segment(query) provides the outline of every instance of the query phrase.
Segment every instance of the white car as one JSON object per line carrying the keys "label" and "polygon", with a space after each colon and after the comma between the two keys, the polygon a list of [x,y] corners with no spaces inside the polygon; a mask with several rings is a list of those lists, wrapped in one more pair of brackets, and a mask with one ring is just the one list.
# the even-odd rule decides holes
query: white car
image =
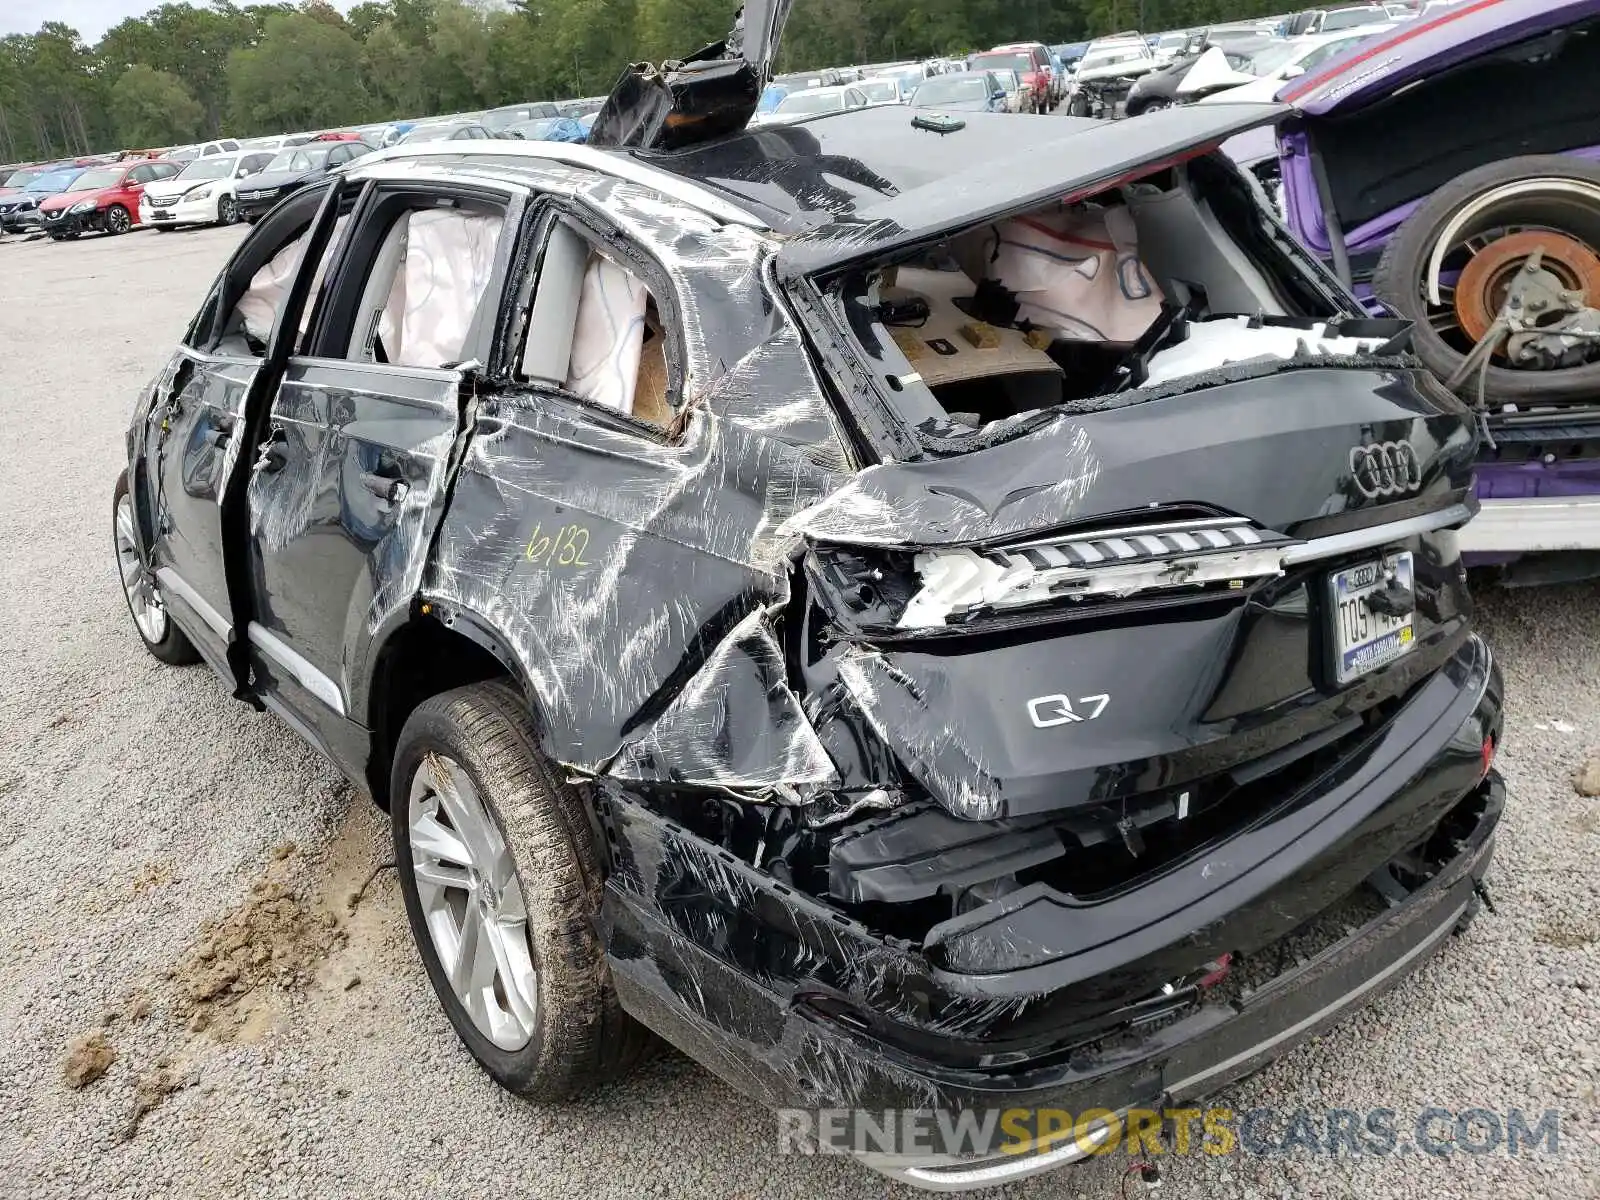
{"label": "white car", "polygon": [[1138,34],[1120,34],[1092,41],[1079,61],[1066,97],[1069,115],[1078,116],[1096,115],[1097,110],[1105,110],[1112,102],[1100,94],[1109,88],[1118,95],[1125,93],[1131,81],[1155,69],[1158,64],[1154,53],[1144,37]]}
{"label": "white car", "polygon": [[1006,111],[1012,113],[1021,113],[1024,101],[1024,92],[1019,75],[1014,69],[1006,68],[1002,69],[990,68],[989,73],[995,77],[1006,96]]}
{"label": "white car", "polygon": [[1316,31],[1324,34],[1364,28],[1370,33],[1374,26],[1386,26],[1394,19],[1382,4],[1370,4],[1327,10],[1316,24]]}
{"label": "white car", "polygon": [[183,225],[231,224],[238,219],[237,192],[239,181],[263,170],[275,155],[270,151],[248,151],[206,156],[193,160],[176,176],[146,186],[139,203],[139,221],[164,231]]}
{"label": "white car", "polygon": [[1384,28],[1362,27],[1348,32],[1306,35],[1269,45],[1252,57],[1245,71],[1236,71],[1224,61],[1206,61],[1214,55],[1221,56],[1215,47],[1199,60],[1177,88],[1179,98],[1204,103],[1272,102],[1285,81],[1317,68],[1324,62],[1348,50]]}
{"label": "white car", "polygon": [[901,79],[892,77],[866,78],[853,85],[866,96],[869,105],[906,103],[910,94],[903,88]]}
{"label": "white car", "polygon": [[840,85],[809,88],[791,93],[760,121],[761,125],[783,124],[813,116],[868,107],[870,102],[858,85]]}

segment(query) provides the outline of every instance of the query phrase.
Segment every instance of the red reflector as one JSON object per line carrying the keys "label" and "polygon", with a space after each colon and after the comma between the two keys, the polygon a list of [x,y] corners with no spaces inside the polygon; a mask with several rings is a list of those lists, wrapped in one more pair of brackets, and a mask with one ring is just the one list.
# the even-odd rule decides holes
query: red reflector
{"label": "red reflector", "polygon": [[1486,777],[1492,767],[1497,748],[1493,736],[1486,736],[1483,741],[1481,749],[1481,760],[1482,768],[1480,779]]}
{"label": "red reflector", "polygon": [[1223,954],[1213,961],[1207,964],[1208,972],[1197,981],[1196,987],[1203,990],[1221,982],[1228,974],[1231,968],[1231,952]]}

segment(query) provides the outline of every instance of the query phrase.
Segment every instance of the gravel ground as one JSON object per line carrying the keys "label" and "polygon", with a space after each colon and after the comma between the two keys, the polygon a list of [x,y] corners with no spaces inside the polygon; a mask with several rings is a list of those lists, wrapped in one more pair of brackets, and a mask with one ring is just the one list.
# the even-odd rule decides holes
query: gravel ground
{"label": "gravel ground", "polygon": [[[0,793],[9,816],[0,862],[0,1194],[20,1196],[372,1196],[647,1195],[870,1197],[901,1193],[844,1160],[774,1155],[775,1123],[681,1056],[665,1053],[629,1082],[577,1106],[538,1110],[497,1091],[456,1044],[410,946],[392,873],[380,874],[352,913],[346,901],[387,854],[384,820],[278,723],[232,701],[205,669],[165,669],[140,650],[116,584],[109,547],[109,502],[133,394],[165,358],[239,232],[214,231],[0,245],[8,302],[0,308],[0,538],[10,548],[0,619],[8,633],[0,687]],[[1600,1023],[1600,800],[1577,797],[1569,778],[1586,754],[1600,753],[1600,586],[1483,595],[1483,619],[1507,674],[1509,723],[1502,761],[1512,792],[1492,879],[1497,908],[1366,1013],[1218,1098],[1224,1106],[1395,1108],[1402,1133],[1424,1107],[1561,1110],[1561,1155],[1195,1156],[1166,1165],[1166,1196],[1600,1196],[1595,1036]],[[1013,1188],[1031,1197],[1115,1197],[1126,1161],[1118,1156]],[[217,964],[242,945],[244,999],[225,1011],[212,1000]],[[91,1070],[115,1054],[103,1077],[73,1091],[63,1069]],[[97,1029],[104,1041],[71,1049]]]}

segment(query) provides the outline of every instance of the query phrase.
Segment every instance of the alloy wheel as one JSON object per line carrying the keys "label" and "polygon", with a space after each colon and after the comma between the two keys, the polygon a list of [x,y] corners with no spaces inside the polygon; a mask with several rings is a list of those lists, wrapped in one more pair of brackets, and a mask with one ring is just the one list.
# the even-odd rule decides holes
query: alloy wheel
{"label": "alloy wheel", "polygon": [[121,234],[127,232],[131,226],[131,219],[129,213],[119,206],[114,206],[108,210],[106,217],[107,229],[114,234]]}
{"label": "alloy wheel", "polygon": [[166,637],[168,616],[157,588],[141,560],[135,536],[133,515],[130,498],[124,494],[117,502],[114,525],[115,547],[122,584],[131,613],[142,636],[151,644],[159,643]]}
{"label": "alloy wheel", "polygon": [[218,207],[219,220],[221,224],[228,225],[234,224],[238,217],[236,201],[230,196],[224,196],[219,200]]}
{"label": "alloy wheel", "polygon": [[463,767],[447,755],[427,753],[413,775],[408,794],[408,831],[417,895],[437,958],[454,994],[480,1033],[503,1050],[516,1051],[527,1044],[536,1029],[538,990],[527,923],[527,910],[512,856],[503,834]]}

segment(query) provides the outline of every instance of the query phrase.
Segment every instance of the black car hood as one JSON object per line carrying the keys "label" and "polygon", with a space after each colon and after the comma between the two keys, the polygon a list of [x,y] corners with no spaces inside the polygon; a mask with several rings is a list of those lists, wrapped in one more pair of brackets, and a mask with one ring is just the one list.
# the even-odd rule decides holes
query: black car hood
{"label": "black car hood", "polygon": [[261,172],[240,183],[240,191],[253,191],[274,190],[310,181],[321,176],[324,172],[320,170],[310,171],[291,171]]}
{"label": "black car hood", "polygon": [[771,75],[779,39],[794,0],[752,0],[740,10],[727,37],[676,62],[656,67],[648,63],[628,66],[597,115],[588,139],[590,145],[669,149],[693,145],[743,129],[756,110],[762,90]]}

